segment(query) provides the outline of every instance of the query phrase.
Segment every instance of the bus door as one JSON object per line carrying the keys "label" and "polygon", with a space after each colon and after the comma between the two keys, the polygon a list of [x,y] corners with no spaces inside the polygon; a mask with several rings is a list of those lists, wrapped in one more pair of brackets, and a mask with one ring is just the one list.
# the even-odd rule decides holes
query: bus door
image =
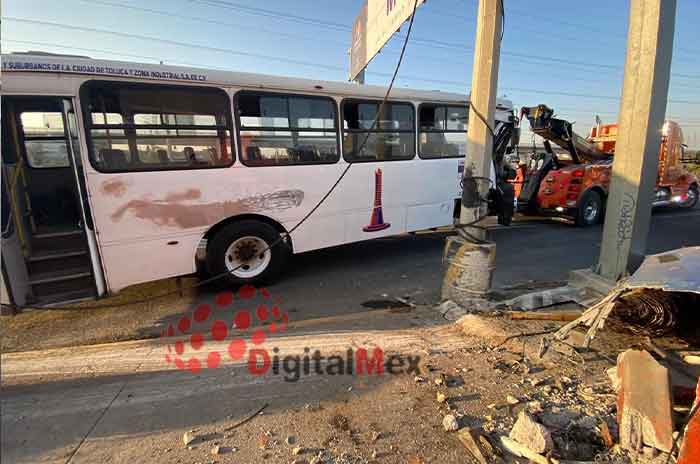
{"label": "bus door", "polygon": [[[2,97],[2,168],[4,205],[8,203],[10,214],[6,217],[3,207],[2,264],[15,305],[47,304],[80,300],[95,297],[104,286],[96,281],[95,267],[97,257],[89,214],[82,177],[77,127],[72,102],[68,99],[53,97]],[[98,269],[97,278],[101,280],[102,276]]]}

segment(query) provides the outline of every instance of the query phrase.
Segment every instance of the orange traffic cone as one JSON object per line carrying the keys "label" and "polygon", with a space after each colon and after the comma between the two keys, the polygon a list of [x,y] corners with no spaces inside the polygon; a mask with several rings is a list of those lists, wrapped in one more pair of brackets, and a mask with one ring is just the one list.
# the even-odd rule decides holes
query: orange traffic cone
{"label": "orange traffic cone", "polygon": [[386,229],[390,227],[390,223],[386,223],[383,221],[382,202],[382,172],[380,168],[375,171],[375,194],[374,205],[370,224],[364,227],[362,231],[369,232],[374,232]]}

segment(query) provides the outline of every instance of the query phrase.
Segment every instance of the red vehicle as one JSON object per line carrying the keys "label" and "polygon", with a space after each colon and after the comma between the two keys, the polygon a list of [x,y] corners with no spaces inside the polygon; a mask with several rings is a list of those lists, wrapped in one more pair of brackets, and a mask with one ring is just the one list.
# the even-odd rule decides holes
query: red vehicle
{"label": "red vehicle", "polygon": [[[534,133],[544,138],[547,153],[533,156],[525,170],[520,188],[516,187],[516,196],[518,200],[518,211],[527,214],[542,214],[564,217],[574,220],[578,226],[588,226],[602,221],[612,173],[612,160],[614,155],[618,129],[616,124],[593,127],[587,139],[574,134],[570,122],[553,117],[553,111],[544,105],[535,107],[523,108],[520,115],[527,118]],[[653,207],[676,205],[690,209],[697,204],[699,196],[699,183],[697,177],[685,169],[682,164],[684,150],[682,129],[675,121],[665,121],[663,128],[662,140],[659,152],[659,167]],[[566,155],[557,154],[551,149],[550,140],[566,150]]]}

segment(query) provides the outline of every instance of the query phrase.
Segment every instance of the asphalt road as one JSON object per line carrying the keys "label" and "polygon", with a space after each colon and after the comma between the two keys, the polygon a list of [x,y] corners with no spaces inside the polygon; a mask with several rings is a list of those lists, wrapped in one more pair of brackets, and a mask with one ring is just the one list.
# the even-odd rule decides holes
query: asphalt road
{"label": "asphalt road", "polygon": [[[278,283],[269,287],[270,292],[283,300],[285,308],[292,311],[296,320],[307,319],[369,310],[375,301],[405,296],[420,304],[433,303],[439,299],[443,268],[441,263],[445,233],[421,233],[380,239],[311,252],[294,257],[286,273]],[[497,227],[490,232],[497,245],[497,266],[493,286],[497,288],[530,281],[565,281],[570,270],[591,267],[598,259],[602,226],[577,228],[569,224],[552,220],[519,219],[509,228]],[[700,207],[693,210],[671,210],[654,212],[648,244],[648,253],[657,253],[685,246],[700,245]]]}

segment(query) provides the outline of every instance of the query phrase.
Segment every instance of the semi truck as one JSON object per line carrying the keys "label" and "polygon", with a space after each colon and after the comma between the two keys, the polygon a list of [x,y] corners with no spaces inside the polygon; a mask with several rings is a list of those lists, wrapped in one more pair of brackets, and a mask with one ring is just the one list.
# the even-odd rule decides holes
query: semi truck
{"label": "semi truck", "polygon": [[[586,138],[574,133],[571,122],[555,117],[554,111],[545,105],[521,108],[520,119],[526,118],[534,134],[541,136],[544,140],[545,153],[533,153],[527,163],[521,164],[515,188],[518,212],[528,215],[544,215],[561,217],[573,220],[577,226],[588,226],[602,222],[612,176],[612,164],[618,132],[618,124],[601,124],[599,119]],[[691,208],[696,205],[700,196],[700,184],[696,176],[684,168],[683,163],[685,148],[682,129],[678,123],[668,120],[663,123],[661,142],[659,149],[659,164],[654,196],[651,200],[653,207],[673,206]],[[562,148],[564,153],[556,153],[551,147],[552,142]]]}

